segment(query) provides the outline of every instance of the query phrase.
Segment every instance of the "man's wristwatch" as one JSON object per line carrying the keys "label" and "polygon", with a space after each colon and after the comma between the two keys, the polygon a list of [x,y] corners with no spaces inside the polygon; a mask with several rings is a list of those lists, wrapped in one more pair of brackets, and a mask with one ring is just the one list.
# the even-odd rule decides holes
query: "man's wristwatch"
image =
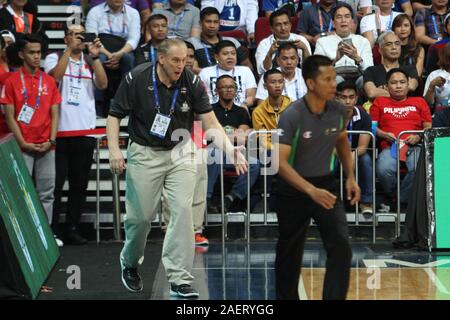
{"label": "man's wristwatch", "polygon": [[320,37],[324,37],[328,35],[327,34],[326,32],[322,32],[321,34],[320,32]]}
{"label": "man's wristwatch", "polygon": [[51,145],[56,146],[56,140],[50,139],[48,141]]}

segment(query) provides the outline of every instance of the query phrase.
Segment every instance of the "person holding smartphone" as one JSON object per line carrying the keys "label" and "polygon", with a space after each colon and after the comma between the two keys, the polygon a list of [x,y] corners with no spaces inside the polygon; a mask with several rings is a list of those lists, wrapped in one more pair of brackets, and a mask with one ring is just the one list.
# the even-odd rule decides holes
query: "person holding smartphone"
{"label": "person holding smartphone", "polygon": [[[79,225],[84,203],[86,198],[86,192],[93,155],[94,148],[96,144],[95,138],[87,136],[93,134],[96,127],[96,115],[94,93],[94,88],[103,89],[107,87],[108,80],[99,56],[101,45],[99,38],[91,39],[97,35],[84,33],[85,29],[80,25],[73,25],[65,30],[65,42],[67,47],[63,54],[54,53],[47,56],[45,60],[45,71],[60,83],[59,87],[62,99],[60,111],[60,116],[56,141],[56,181],[54,194],[55,200],[53,208],[53,215],[54,227],[57,228],[58,217],[61,212],[61,201],[62,189],[67,177],[69,181],[69,187],[66,217],[66,228],[64,238],[65,243],[79,245],[84,244],[88,241],[79,232]],[[83,52],[87,47],[88,55]]]}
{"label": "person holding smartphone", "polygon": [[337,76],[336,80],[339,83],[345,80],[355,80],[358,91],[362,89],[363,85],[363,81],[362,72],[367,68],[373,65],[373,58],[370,43],[367,39],[362,36],[353,33],[353,11],[350,5],[339,1],[332,13],[333,23],[335,30],[335,34],[326,36],[318,39],[316,43],[315,54],[323,55],[328,57],[333,60],[333,64],[336,69]]}

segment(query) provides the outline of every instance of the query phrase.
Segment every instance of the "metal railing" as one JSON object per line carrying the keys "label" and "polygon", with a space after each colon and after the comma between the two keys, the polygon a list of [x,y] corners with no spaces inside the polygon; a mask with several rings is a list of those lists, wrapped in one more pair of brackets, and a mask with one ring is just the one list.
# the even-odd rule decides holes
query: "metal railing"
{"label": "metal railing", "polygon": [[[400,163],[400,139],[403,135],[408,134],[417,134],[421,136],[424,134],[424,130],[407,130],[405,131],[401,131],[398,135],[396,139],[397,149],[397,185],[397,208],[396,212],[397,216],[396,219],[396,223],[395,236],[398,237],[400,236],[401,227],[401,223],[400,219],[401,215],[401,203],[400,198],[401,186]],[[416,161],[416,153],[414,150],[414,169],[415,171]]]}

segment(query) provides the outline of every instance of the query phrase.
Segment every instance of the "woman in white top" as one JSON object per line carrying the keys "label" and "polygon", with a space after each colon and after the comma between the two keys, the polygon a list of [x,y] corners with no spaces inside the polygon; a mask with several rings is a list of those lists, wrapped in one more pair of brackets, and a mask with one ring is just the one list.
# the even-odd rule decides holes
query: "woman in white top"
{"label": "woman in white top", "polygon": [[375,0],[375,13],[364,16],[361,20],[360,25],[360,33],[370,41],[372,48],[374,45],[378,37],[381,33],[385,31],[392,30],[392,24],[395,17],[401,13],[392,10],[394,0]]}
{"label": "woman in white top", "polygon": [[439,63],[440,69],[431,72],[426,81],[424,88],[424,97],[427,102],[431,108],[435,110],[435,112],[443,108],[447,108],[449,106],[450,92],[450,43],[447,43],[444,48],[440,51],[439,56]]}

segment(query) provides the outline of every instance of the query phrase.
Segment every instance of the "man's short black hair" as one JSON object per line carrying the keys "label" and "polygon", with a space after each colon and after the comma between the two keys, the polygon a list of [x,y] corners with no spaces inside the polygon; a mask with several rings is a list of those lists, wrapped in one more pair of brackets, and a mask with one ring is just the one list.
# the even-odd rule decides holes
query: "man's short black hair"
{"label": "man's short black hair", "polygon": [[18,50],[17,43],[12,43],[6,48],[5,52],[7,61],[10,68],[17,68],[21,66],[22,66],[23,62],[20,58],[18,54]]}
{"label": "man's short black hair", "polygon": [[285,8],[281,8],[271,13],[271,15],[269,17],[269,22],[270,26],[273,26],[274,21],[277,17],[285,15],[289,18],[289,22],[290,21],[290,17],[288,12]]}
{"label": "man's short black hair", "polygon": [[338,9],[343,8],[343,7],[348,9],[351,15],[352,19],[354,18],[354,15],[352,7],[347,3],[342,1],[338,1],[336,4],[335,8],[332,11],[332,17],[333,21],[335,19],[335,15]]}
{"label": "man's short black hair", "polygon": [[386,82],[387,84],[394,73],[403,73],[408,81],[409,77],[407,73],[403,69],[399,68],[394,68],[390,70],[389,70],[386,75]]}
{"label": "man's short black hair", "polygon": [[205,17],[210,15],[215,14],[218,16],[220,16],[220,14],[217,8],[213,7],[205,7],[200,13],[200,21],[203,21]]}
{"label": "man's short black hair", "polygon": [[343,91],[348,89],[353,90],[357,93],[357,89],[356,85],[354,81],[346,80],[338,84],[336,90],[338,92],[343,92]]}
{"label": "man's short black hair", "polygon": [[294,49],[297,53],[297,48],[292,42],[288,41],[284,42],[281,42],[281,43],[278,48],[276,54],[277,57],[279,57],[282,50],[287,50]]}
{"label": "man's short black hair", "polygon": [[192,49],[195,53],[195,48],[192,43],[188,41],[184,41],[186,45],[187,48],[190,49]]}
{"label": "man's short black hair", "polygon": [[168,20],[166,16],[162,14],[154,14],[150,16],[149,16],[145,23],[145,26],[149,25],[152,22],[158,20],[165,20],[167,24],[168,22]]}
{"label": "man's short black hair", "polygon": [[[64,35],[67,36],[70,30],[70,28],[69,24],[65,24],[64,27]],[[79,26],[83,27],[85,30],[85,25],[83,24],[79,24]]]}
{"label": "man's short black hair", "polygon": [[323,66],[332,66],[333,64],[332,60],[329,58],[325,56],[321,55],[312,55],[307,58],[304,61],[302,65],[302,75],[306,83],[307,79],[315,79],[319,73],[319,68]]}
{"label": "man's short black hair", "polygon": [[222,40],[216,45],[215,52],[217,54],[219,54],[222,49],[228,47],[232,47],[236,49],[236,47],[234,43],[232,41],[228,40]]}
{"label": "man's short black hair", "polygon": [[226,75],[221,75],[221,76],[217,78],[216,83],[216,89],[218,85],[221,80],[226,79],[231,79],[233,82],[236,88],[236,84],[234,78],[232,76],[228,75],[224,74]]}
{"label": "man's short black hair", "polygon": [[17,48],[19,52],[24,50],[24,49],[28,43],[40,43],[42,48],[42,39],[39,35],[35,34],[27,34],[23,36],[17,41]]}
{"label": "man's short black hair", "polygon": [[267,82],[269,76],[276,74],[278,74],[282,75],[282,72],[280,70],[276,69],[271,69],[267,71],[264,74],[263,78],[264,82]]}

